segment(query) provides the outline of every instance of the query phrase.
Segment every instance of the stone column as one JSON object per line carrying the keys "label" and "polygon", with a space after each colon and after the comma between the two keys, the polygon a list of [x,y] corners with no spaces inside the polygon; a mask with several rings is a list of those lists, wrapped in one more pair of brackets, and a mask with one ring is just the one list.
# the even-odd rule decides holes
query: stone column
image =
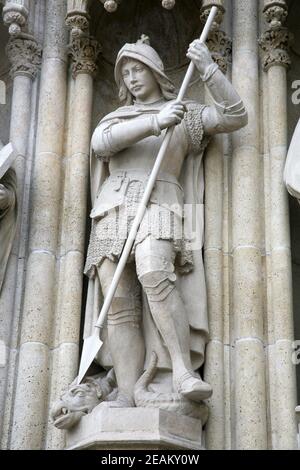
{"label": "stone column", "polygon": [[[93,77],[97,69],[96,60],[100,50],[98,42],[86,35],[75,36],[71,35],[71,42],[69,49],[72,59],[72,73],[73,79],[70,85],[70,93],[69,97],[71,122],[70,123],[69,135],[71,150],[65,162],[64,206],[62,223],[61,238],[60,269],[59,283],[60,287],[55,340],[55,355],[51,399],[52,403],[67,385],[73,381],[78,371],[78,349],[81,313],[85,239],[87,216],[86,208],[88,199],[89,175],[89,161],[93,96]],[[62,432],[54,428],[51,422],[47,438],[47,448],[53,448],[64,447]]]}
{"label": "stone column", "polygon": [[249,125],[233,135],[232,188],[232,255],[233,259],[232,280],[232,305],[234,325],[232,342],[234,363],[232,373],[234,404],[234,428],[233,449],[267,449],[265,364],[263,336],[262,264],[262,203],[261,199],[262,189],[262,164],[259,153],[259,87],[258,64],[258,0],[233,0],[233,83],[243,100],[249,115]]}
{"label": "stone column", "polygon": [[48,0],[46,12],[45,41],[42,68],[35,163],[32,177],[33,183],[31,214],[31,228],[29,238],[29,248],[24,301],[19,363],[11,441],[11,449],[42,449],[45,436],[46,409],[48,404],[48,390],[50,370],[49,351],[52,345],[52,333],[54,312],[56,256],[59,220],[61,209],[61,163],[64,135],[67,59],[67,36],[64,21],[66,10],[65,0]]}
{"label": "stone column", "polygon": [[[207,291],[208,310],[210,339],[206,349],[205,372],[205,380],[213,386],[213,396],[208,400],[209,410],[209,419],[206,426],[205,443],[207,449],[225,449],[225,426],[224,387],[224,350],[223,285],[223,163],[224,154],[223,136],[218,135],[212,139],[205,155],[205,239],[204,250],[205,272]],[[224,11],[223,2],[217,2],[218,14],[207,41],[208,46],[214,59],[218,64],[223,72],[226,73],[228,56],[231,51],[231,43],[224,32],[220,28]],[[216,2],[207,0],[202,4],[201,15],[202,22],[205,23],[211,8]],[[205,88],[205,102],[210,105],[211,99],[209,92]]]}
{"label": "stone column", "polygon": [[270,388],[270,404],[272,427],[272,449],[295,449],[297,445],[295,412],[296,400],[296,385],[295,368],[292,362],[292,343],[294,339],[292,289],[291,258],[288,197],[283,180],[283,175],[287,151],[287,92],[286,71],[290,64],[288,50],[290,38],[290,34],[283,24],[287,16],[287,6],[284,0],[279,1],[264,0],[264,14],[269,27],[261,37],[260,44],[265,53],[263,60],[264,69],[267,74],[268,84],[268,118],[270,199],[269,228],[270,250],[268,254],[270,261],[271,293],[269,315],[269,321],[273,326],[269,341],[268,352],[270,361],[273,365],[274,387]]}
{"label": "stone column", "polygon": [[10,74],[13,80],[13,86],[10,127],[10,139],[17,151],[18,155],[14,165],[17,175],[18,207],[18,223],[13,247],[8,265],[5,282],[1,294],[0,302],[1,322],[1,347],[5,348],[5,359],[0,370],[1,376],[0,407],[2,411],[1,415],[0,432],[2,436],[2,447],[6,448],[10,421],[12,402],[12,395],[11,391],[16,362],[18,343],[21,300],[24,276],[25,256],[25,243],[28,212],[26,197],[24,201],[26,174],[30,166],[30,146],[28,141],[34,113],[32,105],[33,83],[37,75],[41,61],[41,48],[30,34],[24,32],[27,28],[27,21],[29,13],[28,2],[6,2],[3,11],[3,21],[9,28],[10,38],[6,48],[6,52],[11,64]]}

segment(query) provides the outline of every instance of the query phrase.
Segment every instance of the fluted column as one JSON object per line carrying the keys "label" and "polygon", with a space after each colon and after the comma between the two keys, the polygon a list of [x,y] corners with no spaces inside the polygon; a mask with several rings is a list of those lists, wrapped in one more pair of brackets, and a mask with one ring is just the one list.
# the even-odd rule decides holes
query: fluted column
{"label": "fluted column", "polygon": [[[205,372],[205,380],[213,386],[213,396],[208,400],[209,410],[209,419],[206,426],[205,441],[206,449],[225,449],[225,418],[224,395],[224,338],[223,295],[223,173],[223,161],[224,155],[223,136],[219,135],[212,138],[205,155],[205,239],[204,250],[205,272],[207,291],[208,311],[210,339],[206,349]],[[217,18],[207,40],[207,44],[214,59],[218,64],[225,74],[227,70],[228,56],[231,50],[231,44],[225,33],[219,28],[225,11],[222,2],[218,2],[218,12]],[[202,4],[201,15],[202,22],[205,23],[211,8],[217,2],[206,0]],[[205,103],[211,104],[211,97],[207,89],[205,89]]]}
{"label": "fluted column", "polygon": [[29,14],[28,1],[11,2],[7,1],[3,9],[3,21],[9,28],[10,38],[6,48],[6,52],[11,65],[10,74],[13,81],[13,86],[10,127],[10,139],[17,151],[17,158],[14,163],[17,177],[18,223],[14,243],[9,261],[5,280],[0,299],[1,325],[1,347],[6,348],[5,361],[0,370],[1,377],[0,400],[1,417],[0,422],[0,433],[2,437],[2,447],[6,449],[9,430],[13,396],[12,392],[14,372],[16,368],[16,361],[18,344],[20,317],[20,309],[24,277],[27,219],[28,215],[25,182],[27,173],[30,168],[31,161],[29,138],[34,112],[32,105],[33,87],[41,62],[41,48],[33,36],[27,33],[27,21]]}
{"label": "fluted column", "polygon": [[32,177],[33,183],[28,261],[26,278],[20,353],[13,426],[11,438],[11,449],[41,449],[45,436],[45,423],[48,398],[49,374],[50,367],[49,353],[52,343],[52,335],[55,292],[56,253],[58,237],[58,228],[61,209],[60,199],[61,195],[61,163],[64,134],[65,106],[66,97],[67,37],[64,22],[66,6],[64,0],[48,0],[46,12],[45,43],[42,67],[35,163]]}
{"label": "fluted column", "polygon": [[[69,98],[70,106],[69,115],[72,116],[69,130],[70,152],[65,162],[64,206],[62,222],[59,284],[60,288],[58,307],[56,314],[57,318],[55,341],[55,354],[51,400],[52,403],[64,388],[73,381],[78,371],[78,349],[81,312],[85,240],[87,215],[86,207],[88,199],[89,175],[89,156],[91,133],[91,125],[93,98],[93,77],[97,69],[96,62],[100,49],[97,41],[86,35],[72,35],[69,50],[72,60],[72,73],[73,79],[70,85],[70,93]],[[48,431],[47,448],[55,448],[64,447],[64,442],[61,431],[55,429],[52,422]]]}
{"label": "fluted column", "polygon": [[261,229],[263,221],[263,207],[261,198],[262,190],[262,164],[259,153],[259,90],[258,67],[258,0],[233,0],[233,83],[243,100],[249,115],[249,122],[246,127],[233,135],[232,188],[232,254],[233,260],[232,283],[232,304],[234,323],[233,339],[234,355],[233,385],[234,397],[234,436],[232,446],[237,449],[267,449],[266,405],[265,364],[263,336],[262,264],[262,236]]}
{"label": "fluted column", "polygon": [[297,446],[295,413],[296,399],[296,388],[295,367],[292,362],[292,344],[294,337],[292,293],[291,257],[290,238],[288,197],[283,180],[283,175],[287,151],[287,92],[286,71],[290,64],[290,60],[288,51],[290,38],[289,32],[283,25],[287,15],[287,6],[284,0],[276,1],[264,0],[264,14],[269,27],[261,37],[260,44],[264,52],[263,64],[268,80],[268,118],[270,201],[269,210],[269,227],[270,251],[267,255],[270,259],[271,295],[270,300],[269,321],[273,326],[269,341],[268,351],[269,359],[273,366],[271,373],[274,377],[274,386],[270,390],[270,404],[272,427],[272,448],[277,449],[293,449]]}

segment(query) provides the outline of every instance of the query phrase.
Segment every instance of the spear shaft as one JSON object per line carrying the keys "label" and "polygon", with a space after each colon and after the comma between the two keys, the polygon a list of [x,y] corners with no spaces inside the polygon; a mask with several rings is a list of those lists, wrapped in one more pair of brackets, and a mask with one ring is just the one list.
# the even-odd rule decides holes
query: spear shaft
{"label": "spear shaft", "polygon": [[[130,254],[140,225],[142,221],[154,186],[173,134],[175,127],[174,125],[167,130],[158,154],[139,206],[127,239],[122,251],[113,279],[103,303],[100,314],[96,323],[93,335],[85,339],[84,342],[77,382],[79,384],[84,377],[88,369],[102,345],[99,333],[103,327],[105,321],[115,293]],[[182,101],[186,93],[195,69],[192,61],[189,66],[178,94],[177,101]],[[216,6],[212,6],[209,16],[200,37],[200,41],[205,42],[215,17],[218,10]]]}

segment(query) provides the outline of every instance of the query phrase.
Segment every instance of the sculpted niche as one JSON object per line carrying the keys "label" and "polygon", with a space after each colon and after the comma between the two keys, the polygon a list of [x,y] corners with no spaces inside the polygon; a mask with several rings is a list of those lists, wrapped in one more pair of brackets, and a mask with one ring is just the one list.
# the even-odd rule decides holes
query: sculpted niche
{"label": "sculpted niche", "polygon": [[123,105],[100,121],[92,136],[91,176],[92,224],[85,269],[89,282],[86,310],[86,334],[89,336],[88,325],[93,325],[99,313],[102,301],[108,290],[126,239],[167,128],[176,125],[175,130],[128,261],[115,295],[101,337],[104,343],[96,358],[103,371],[96,376],[87,378],[78,386],[75,381],[52,407],[52,415],[55,425],[60,428],[70,428],[85,414],[90,412],[96,405],[116,408],[129,407],[158,407],[196,418],[200,417],[202,401],[212,396],[212,387],[200,377],[199,368],[204,364],[205,346],[209,338],[202,248],[204,224],[203,213],[204,180],[203,169],[203,155],[211,135],[231,132],[247,125],[247,114],[240,97],[212,59],[207,46],[197,40],[190,44],[187,56],[194,64],[213,99],[213,105],[207,106],[191,100],[176,101],[175,87],[165,72],[161,58],[150,45],[147,38],[143,37],[138,42],[124,45],[118,54],[115,65],[115,78]]}

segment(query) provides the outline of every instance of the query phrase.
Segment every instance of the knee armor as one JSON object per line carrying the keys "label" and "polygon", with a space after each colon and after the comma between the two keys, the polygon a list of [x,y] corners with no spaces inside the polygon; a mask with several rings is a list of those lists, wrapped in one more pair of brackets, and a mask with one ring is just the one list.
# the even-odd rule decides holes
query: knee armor
{"label": "knee armor", "polygon": [[111,306],[108,316],[107,321],[108,325],[118,325],[126,323],[131,323],[139,327],[141,324],[141,301],[140,296],[138,292],[126,297],[114,297]]}
{"label": "knee armor", "polygon": [[139,263],[137,269],[138,278],[146,294],[149,301],[158,302],[165,300],[175,287],[176,276],[174,272],[174,264],[165,258],[153,255],[147,255]]}

